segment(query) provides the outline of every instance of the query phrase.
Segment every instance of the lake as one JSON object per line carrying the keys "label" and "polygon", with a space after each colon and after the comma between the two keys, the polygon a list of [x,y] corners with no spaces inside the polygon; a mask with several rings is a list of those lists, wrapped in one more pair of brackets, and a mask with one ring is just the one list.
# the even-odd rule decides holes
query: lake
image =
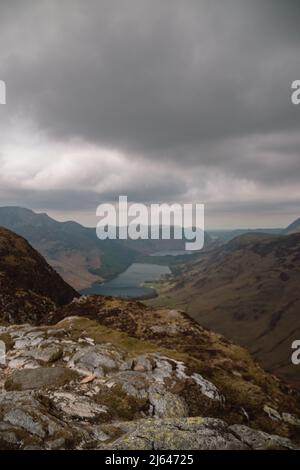
{"label": "lake", "polygon": [[95,284],[88,289],[84,289],[81,293],[87,295],[105,295],[124,298],[145,298],[155,296],[155,290],[147,287],[143,287],[144,282],[158,281],[163,276],[171,273],[169,267],[155,264],[137,263],[133,263],[127,270],[120,274],[115,278],[101,284]]}
{"label": "lake", "polygon": [[173,257],[179,256],[195,254],[195,251],[179,250],[168,250],[164,251],[159,251],[155,253],[149,255],[149,256],[156,257],[175,256]]}

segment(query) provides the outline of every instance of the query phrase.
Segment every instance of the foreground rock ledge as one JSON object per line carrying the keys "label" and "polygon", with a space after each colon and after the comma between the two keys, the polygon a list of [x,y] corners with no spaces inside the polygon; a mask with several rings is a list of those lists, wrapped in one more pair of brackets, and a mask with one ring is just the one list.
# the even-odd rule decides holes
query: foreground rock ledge
{"label": "foreground rock ledge", "polygon": [[[54,326],[35,327],[30,325],[0,326],[0,338],[7,346],[7,363],[0,370],[0,449],[160,449],[164,450],[223,449],[294,449],[298,447],[299,422],[298,415],[291,414],[289,409],[276,408],[276,400],[270,401],[262,395],[262,406],[257,410],[262,424],[261,429],[257,418],[250,420],[254,404],[243,402],[232,402],[225,385],[206,374],[202,362],[194,357],[138,339],[90,320],[77,317],[69,317]],[[278,404],[281,397],[278,391],[276,397]]]}

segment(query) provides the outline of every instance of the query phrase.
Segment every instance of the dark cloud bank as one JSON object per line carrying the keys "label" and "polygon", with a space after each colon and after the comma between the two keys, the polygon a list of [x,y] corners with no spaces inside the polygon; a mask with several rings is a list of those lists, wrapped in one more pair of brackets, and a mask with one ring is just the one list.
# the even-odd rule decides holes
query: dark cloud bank
{"label": "dark cloud bank", "polygon": [[[95,211],[95,202],[116,197],[122,191],[139,201],[175,200],[206,203],[213,225],[224,224],[224,213],[232,225],[260,224],[264,217],[269,224],[284,223],[298,215],[300,168],[300,109],[291,104],[291,83],[300,77],[300,3],[296,1],[264,0],[185,0],[111,0],[17,1],[1,1],[0,10],[0,76],[6,80],[9,92],[9,104],[0,110],[0,117],[5,129],[2,146],[0,140],[1,198],[6,204],[22,201],[31,207],[67,211],[72,209]],[[32,124],[22,137],[26,142],[26,134],[42,133],[44,142],[40,149],[40,158],[44,163],[28,170],[30,163],[14,178],[8,160],[18,159],[22,150],[7,143],[16,122],[16,135],[21,124]],[[92,162],[84,177],[72,163],[76,145],[82,149],[93,145]],[[61,163],[65,158],[73,176],[73,185],[64,180],[65,167]],[[109,152],[117,153],[119,160],[112,165]],[[48,156],[44,158],[43,145],[48,148]],[[61,153],[68,144],[68,157]],[[90,158],[86,153],[82,165]]]}

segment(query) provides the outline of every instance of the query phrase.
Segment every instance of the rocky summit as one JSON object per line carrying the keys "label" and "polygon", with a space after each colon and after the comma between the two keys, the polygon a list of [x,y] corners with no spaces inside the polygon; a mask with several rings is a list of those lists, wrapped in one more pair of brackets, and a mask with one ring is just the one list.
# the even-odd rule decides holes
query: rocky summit
{"label": "rocky summit", "polygon": [[181,311],[167,308],[155,309],[142,303],[97,296],[79,297],[24,240],[7,231],[1,231],[0,271],[1,279],[0,341],[6,352],[5,357],[1,357],[0,376],[0,449],[160,449],[164,450],[223,449],[295,449],[300,447],[300,394],[278,378],[266,372],[253,360],[248,352],[220,335],[204,328]]}

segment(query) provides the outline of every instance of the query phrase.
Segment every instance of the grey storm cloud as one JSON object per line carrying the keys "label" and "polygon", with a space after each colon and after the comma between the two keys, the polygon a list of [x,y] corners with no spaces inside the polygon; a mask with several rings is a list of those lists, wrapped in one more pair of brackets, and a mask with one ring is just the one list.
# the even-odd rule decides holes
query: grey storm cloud
{"label": "grey storm cloud", "polygon": [[[300,77],[300,29],[298,24],[300,4],[297,0],[130,0],[23,0],[0,1],[0,73],[7,83],[9,100],[5,111],[7,119],[30,120],[52,142],[65,142],[75,139],[103,148],[121,152],[125,156],[120,172],[126,173],[126,163],[134,165],[133,177],[127,176],[127,193],[140,200],[185,199],[192,196],[212,199],[216,193],[222,193],[221,201],[232,201],[246,182],[255,194],[251,207],[276,205],[280,196],[282,204],[288,204],[290,192],[300,181],[300,162],[299,151],[300,109],[291,104],[291,83]],[[118,192],[119,186],[93,190],[69,188],[65,191],[60,188],[53,199],[53,188],[38,188],[35,183],[34,189],[23,187],[24,196],[31,194],[30,201],[40,197],[49,208],[59,203],[62,209],[70,206],[68,199],[73,191],[79,206],[93,205],[99,192],[105,200]],[[147,184],[137,184],[137,175],[146,179]],[[10,172],[5,184],[9,188],[11,177]],[[300,202],[300,193],[293,196]],[[0,119],[5,119],[1,109]]]}

